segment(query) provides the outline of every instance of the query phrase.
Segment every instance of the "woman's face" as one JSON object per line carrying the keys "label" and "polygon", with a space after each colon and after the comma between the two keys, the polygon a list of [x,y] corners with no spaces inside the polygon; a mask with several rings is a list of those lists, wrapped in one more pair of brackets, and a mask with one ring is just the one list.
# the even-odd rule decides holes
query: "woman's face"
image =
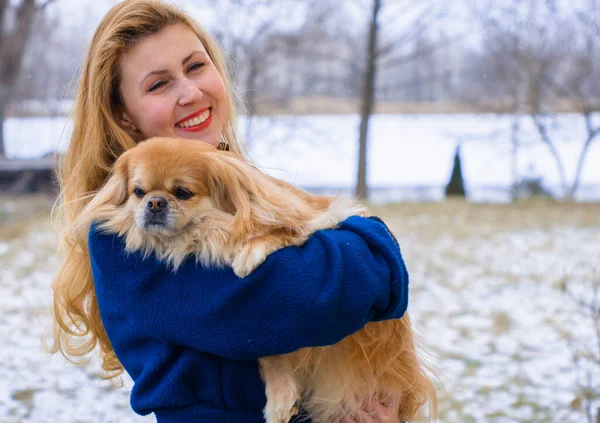
{"label": "woman's face", "polygon": [[192,30],[181,24],[169,26],[157,33],[143,39],[121,56],[120,63],[121,77],[120,90],[124,104],[122,115],[118,117],[120,125],[126,130],[138,129],[146,138],[157,136],[177,137],[201,140],[216,146],[220,141],[226,118],[226,95],[223,81],[215,66],[209,57],[202,42]]}

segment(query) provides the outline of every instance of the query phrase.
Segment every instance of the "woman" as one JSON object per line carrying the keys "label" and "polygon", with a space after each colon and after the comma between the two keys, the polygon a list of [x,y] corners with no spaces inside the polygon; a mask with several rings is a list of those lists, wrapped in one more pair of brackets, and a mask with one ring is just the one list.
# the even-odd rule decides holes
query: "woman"
{"label": "woman", "polygon": [[[408,277],[396,242],[381,221],[353,216],[341,224],[339,230],[322,231],[309,240],[303,248],[286,248],[269,257],[252,275],[240,281],[229,269],[202,269],[190,260],[174,273],[155,260],[125,253],[121,238],[92,232],[88,235],[69,232],[70,225],[94,192],[103,185],[117,156],[141,141],[152,136],[172,136],[196,139],[226,149],[240,151],[235,120],[234,94],[221,51],[209,35],[184,13],[157,0],[127,0],[108,11],[93,36],[79,84],[73,115],[74,131],[61,168],[61,207],[66,225],[61,238],[66,258],[54,284],[54,310],[55,318],[53,351],[74,358],[88,353],[98,346],[107,377],[116,377],[126,368],[135,383],[131,395],[132,409],[141,414],[155,413],[159,422],[264,422],[261,411],[265,404],[264,386],[260,379],[256,359],[263,356],[286,353],[302,347],[333,344],[371,321],[402,317],[407,307]],[[365,404],[364,414],[347,418],[348,422],[397,422],[397,405]]]}

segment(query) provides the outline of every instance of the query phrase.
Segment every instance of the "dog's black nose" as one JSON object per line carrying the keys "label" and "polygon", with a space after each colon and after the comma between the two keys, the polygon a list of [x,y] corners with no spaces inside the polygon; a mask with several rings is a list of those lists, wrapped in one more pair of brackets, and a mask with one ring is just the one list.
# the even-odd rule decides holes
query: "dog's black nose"
{"label": "dog's black nose", "polygon": [[152,197],[148,200],[147,204],[147,208],[150,212],[155,213],[157,213],[165,211],[167,206],[167,201],[165,198],[156,196],[157,197]]}

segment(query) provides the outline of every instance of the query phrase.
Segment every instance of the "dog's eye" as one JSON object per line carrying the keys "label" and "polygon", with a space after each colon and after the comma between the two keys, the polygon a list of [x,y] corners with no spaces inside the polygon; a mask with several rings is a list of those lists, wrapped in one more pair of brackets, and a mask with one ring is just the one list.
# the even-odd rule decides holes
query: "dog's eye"
{"label": "dog's eye", "polygon": [[133,193],[136,197],[141,198],[143,198],[145,195],[145,193],[141,188],[137,187],[135,189],[134,187]]}
{"label": "dog's eye", "polygon": [[178,199],[182,200],[186,200],[192,197],[193,193],[189,190],[185,188],[180,187],[175,190],[174,194]]}

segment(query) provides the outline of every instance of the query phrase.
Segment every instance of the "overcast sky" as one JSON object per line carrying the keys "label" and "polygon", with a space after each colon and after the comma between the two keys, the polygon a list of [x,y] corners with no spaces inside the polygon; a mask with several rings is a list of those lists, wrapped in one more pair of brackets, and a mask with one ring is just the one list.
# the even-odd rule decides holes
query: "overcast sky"
{"label": "overcast sky", "polygon": [[[60,29],[78,33],[89,39],[102,17],[113,5],[117,4],[120,0],[58,0],[49,7],[48,13],[60,16]],[[381,22],[385,23],[386,31],[393,32],[395,27],[401,28],[403,22],[409,22],[422,12],[427,0],[420,2],[411,1],[414,6],[407,8],[402,6],[407,0],[387,1],[386,6],[381,11]],[[180,5],[197,19],[199,23],[209,29],[218,24],[215,20],[215,15],[205,0],[177,0],[170,3]],[[344,8],[345,15],[355,22],[348,22],[349,25],[358,27],[366,22],[370,10],[369,1],[365,0],[352,1],[340,0],[340,9]],[[227,28],[241,28],[257,24],[263,18],[269,14],[269,8],[264,8],[255,9],[250,17],[242,14],[228,14]],[[459,6],[461,0],[451,0],[451,7],[447,8],[447,23],[444,30],[450,33],[464,28],[466,8]],[[296,1],[297,7],[290,7],[289,13],[279,17],[282,27],[293,29],[298,27],[303,18],[303,2]],[[436,5],[440,5],[446,0],[428,0]],[[238,25],[231,22],[236,19],[243,20]],[[228,0],[220,0],[224,3]]]}

